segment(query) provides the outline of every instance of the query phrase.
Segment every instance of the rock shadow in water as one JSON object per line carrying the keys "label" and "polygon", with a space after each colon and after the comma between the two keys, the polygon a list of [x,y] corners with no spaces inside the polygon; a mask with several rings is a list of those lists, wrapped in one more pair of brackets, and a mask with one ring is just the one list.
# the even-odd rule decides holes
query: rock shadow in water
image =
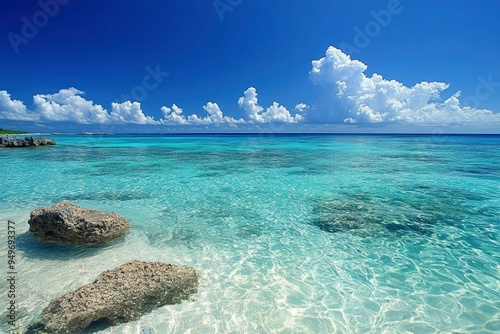
{"label": "rock shadow in water", "polygon": [[93,256],[103,251],[104,250],[124,242],[124,237],[117,239],[105,244],[91,245],[77,245],[69,243],[49,243],[41,241],[30,232],[29,231],[17,236],[16,241],[17,250],[28,258],[46,260],[56,260],[79,259]]}
{"label": "rock shadow in water", "polygon": [[109,329],[110,328],[117,325],[108,320],[110,319],[104,319],[104,318],[95,321],[88,326],[87,328],[82,331],[82,334],[92,334]]}

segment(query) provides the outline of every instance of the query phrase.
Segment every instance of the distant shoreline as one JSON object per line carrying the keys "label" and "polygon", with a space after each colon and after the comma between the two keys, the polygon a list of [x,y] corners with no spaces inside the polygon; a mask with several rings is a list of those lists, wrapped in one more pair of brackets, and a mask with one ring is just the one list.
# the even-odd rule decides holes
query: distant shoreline
{"label": "distant shoreline", "polygon": [[55,132],[51,133],[26,133],[24,134],[37,135],[49,135],[72,136],[144,136],[150,137],[179,136],[262,136],[327,136],[408,136],[435,137],[458,136],[475,136],[479,137],[484,136],[500,136],[500,133],[486,133],[482,134],[476,133],[447,133],[443,134],[425,133],[348,133],[344,132],[334,133],[295,132],[242,132],[219,132],[221,133],[213,132],[141,132],[127,132],[105,133],[80,133],[70,132],[66,133],[62,132]]}
{"label": "distant shoreline", "polygon": [[29,134],[29,132],[22,131],[16,130],[8,130],[0,128],[0,135],[20,135]]}
{"label": "distant shoreline", "polygon": [[0,135],[22,135],[39,136],[46,135],[79,136],[145,136],[150,137],[173,136],[229,136],[280,136],[284,137],[295,136],[406,136],[410,137],[414,136],[431,137],[464,136],[475,136],[479,137],[484,136],[500,136],[500,133],[431,133],[421,132],[409,133],[395,132],[379,133],[357,132],[271,132],[219,132],[113,132],[49,132],[45,133],[41,132],[29,132],[17,130],[8,130],[0,128]]}

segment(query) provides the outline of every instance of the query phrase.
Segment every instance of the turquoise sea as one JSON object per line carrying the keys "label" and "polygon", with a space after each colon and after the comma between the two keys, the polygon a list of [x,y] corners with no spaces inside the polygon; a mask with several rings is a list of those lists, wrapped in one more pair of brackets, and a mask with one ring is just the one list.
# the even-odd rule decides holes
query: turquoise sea
{"label": "turquoise sea", "polygon": [[[50,300],[94,280],[99,273],[134,259],[190,265],[202,273],[199,290],[188,302],[158,309],[137,321],[107,328],[96,327],[89,332],[106,333],[477,333],[500,333],[500,136],[340,135],[128,135],[94,136],[52,135],[59,145],[32,149],[0,149],[1,188],[0,197],[0,231],[2,250],[2,275],[6,277],[6,233],[8,219],[16,223],[17,243],[17,300],[20,332],[36,321]],[[51,205],[65,198],[85,207],[118,212],[131,220],[131,231],[125,238],[104,247],[61,246],[40,244],[28,232],[29,211],[39,206]],[[10,329],[5,323],[7,281],[1,276],[2,332]]]}

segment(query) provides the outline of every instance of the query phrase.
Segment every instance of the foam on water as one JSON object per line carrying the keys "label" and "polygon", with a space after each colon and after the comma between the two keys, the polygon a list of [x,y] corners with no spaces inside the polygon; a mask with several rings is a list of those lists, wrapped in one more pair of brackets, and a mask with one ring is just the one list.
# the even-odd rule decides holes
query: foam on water
{"label": "foam on water", "polygon": [[[428,333],[494,333],[500,330],[499,229],[500,199],[500,137],[488,137],[358,136],[212,136],[148,137],[128,136],[96,137],[58,136],[58,146],[33,150],[0,150],[4,181],[0,195],[1,241],[5,245],[6,220],[17,221],[18,245],[18,296],[20,327],[25,328],[36,321],[51,299],[92,281],[99,273],[133,259],[169,262],[193,266],[202,273],[199,290],[190,301],[158,309],[137,321],[110,328],[96,326],[91,331],[101,333]],[[117,212],[131,219],[131,232],[123,239],[104,247],[57,246],[40,244],[27,232],[30,209],[52,204],[61,199],[70,199],[83,206]],[[0,287],[5,292],[6,284],[2,279]],[[8,300],[2,293],[2,306]]]}

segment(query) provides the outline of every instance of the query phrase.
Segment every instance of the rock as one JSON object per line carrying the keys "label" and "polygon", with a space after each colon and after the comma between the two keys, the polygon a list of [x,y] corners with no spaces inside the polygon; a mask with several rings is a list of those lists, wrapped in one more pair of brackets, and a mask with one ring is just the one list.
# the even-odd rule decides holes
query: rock
{"label": "rock", "polygon": [[366,200],[348,199],[344,200],[332,199],[325,199],[317,202],[313,210],[314,216],[310,223],[324,231],[329,233],[346,232],[354,230],[364,230],[371,227],[376,227],[383,223],[384,219],[375,209],[375,205]]}
{"label": "rock", "polygon": [[124,235],[130,226],[129,221],[117,213],[93,210],[81,207],[69,201],[64,200],[50,207],[41,207],[36,209],[31,212],[30,219],[28,223],[30,226],[29,230],[41,239],[50,242],[70,242],[80,244],[94,244],[103,243],[120,236]]}
{"label": "rock", "polygon": [[132,261],[112,270],[101,273],[95,281],[51,301],[47,308],[43,310],[41,323],[36,326],[36,333],[45,333],[72,334],[81,332],[94,322],[114,324],[131,321],[139,319],[142,315],[162,306],[179,303],[197,290],[199,276],[193,268],[185,266],[153,262]]}
{"label": "rock", "polygon": [[33,141],[33,146],[43,146],[54,145],[56,144],[54,140],[50,138],[35,138]]}
{"label": "rock", "polygon": [[0,135],[0,146],[2,146],[6,144],[9,139],[10,138],[6,135]]}
{"label": "rock", "polygon": [[30,147],[34,146],[38,147],[39,146],[54,145],[56,144],[54,140],[50,138],[36,138],[32,137],[18,138],[11,138],[3,134],[0,138],[0,146],[11,147]]}

